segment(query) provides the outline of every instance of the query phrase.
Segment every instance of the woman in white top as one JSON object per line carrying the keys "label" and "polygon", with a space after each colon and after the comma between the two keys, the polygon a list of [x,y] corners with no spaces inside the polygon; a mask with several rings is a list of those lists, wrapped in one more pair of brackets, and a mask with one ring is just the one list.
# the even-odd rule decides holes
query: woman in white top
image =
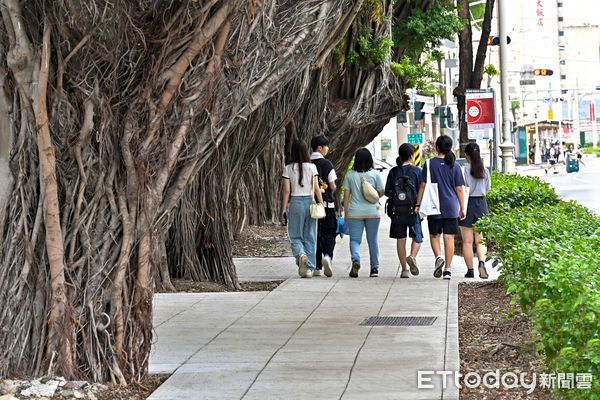
{"label": "woman in white top", "polygon": [[486,248],[483,243],[483,237],[481,233],[474,231],[474,226],[479,219],[489,213],[488,206],[485,196],[491,188],[491,181],[490,176],[487,170],[484,166],[480,153],[480,147],[475,143],[469,143],[465,148],[465,157],[468,164],[464,167],[465,181],[465,186],[469,187],[469,194],[466,217],[458,223],[461,229],[462,245],[462,253],[468,269],[465,278],[474,278],[473,253],[473,246],[474,240],[477,248],[476,254],[479,262],[478,269],[480,278],[485,279],[489,278],[485,267],[486,253]]}
{"label": "woman in white top", "polygon": [[316,167],[311,161],[307,146],[301,140],[293,140],[290,163],[285,166],[283,174],[283,191],[282,218],[288,225],[288,235],[291,245],[292,252],[298,266],[298,272],[301,278],[312,278],[316,264],[317,219],[310,218],[310,205],[314,203],[315,195],[319,203],[323,203],[322,195],[318,183],[318,175]]}

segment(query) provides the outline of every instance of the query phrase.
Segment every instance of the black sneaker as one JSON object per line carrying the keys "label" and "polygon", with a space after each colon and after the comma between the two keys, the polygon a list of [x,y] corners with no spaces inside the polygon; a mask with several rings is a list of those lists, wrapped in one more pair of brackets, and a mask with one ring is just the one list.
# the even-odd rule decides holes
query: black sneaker
{"label": "black sneaker", "polygon": [[371,268],[370,273],[370,277],[378,277],[378,268]]}
{"label": "black sneaker", "polygon": [[443,273],[443,279],[448,280],[452,279],[451,278],[451,274],[450,270],[444,270]]}
{"label": "black sneaker", "polygon": [[435,267],[433,275],[436,278],[440,278],[442,275],[442,270],[445,264],[445,262],[443,258],[439,257],[437,257],[435,261]]}
{"label": "black sneaker", "polygon": [[358,272],[360,268],[360,263],[358,262],[353,262],[352,265],[349,275],[349,276],[353,278],[357,278],[358,276]]}
{"label": "black sneaker", "polygon": [[474,278],[474,270],[472,269],[468,269],[467,273],[463,276],[466,278]]}
{"label": "black sneaker", "polygon": [[481,261],[480,260],[478,269],[479,271],[479,277],[482,279],[488,279],[489,276],[485,267],[485,262]]}

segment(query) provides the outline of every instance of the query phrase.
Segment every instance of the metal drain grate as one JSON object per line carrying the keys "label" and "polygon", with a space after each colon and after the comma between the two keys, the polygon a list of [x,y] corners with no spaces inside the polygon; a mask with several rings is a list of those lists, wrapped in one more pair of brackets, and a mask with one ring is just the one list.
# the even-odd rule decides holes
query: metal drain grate
{"label": "metal drain grate", "polygon": [[412,316],[408,317],[390,316],[373,316],[365,319],[360,325],[367,326],[430,326],[436,321],[437,317]]}

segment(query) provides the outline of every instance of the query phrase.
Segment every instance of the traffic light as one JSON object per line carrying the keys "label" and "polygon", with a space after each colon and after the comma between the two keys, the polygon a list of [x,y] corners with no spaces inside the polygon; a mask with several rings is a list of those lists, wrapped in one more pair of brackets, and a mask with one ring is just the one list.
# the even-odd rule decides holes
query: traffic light
{"label": "traffic light", "polygon": [[422,110],[424,106],[425,103],[420,101],[415,101],[414,104],[414,119],[415,121],[424,119],[424,114],[425,114]]}
{"label": "traffic light", "polygon": [[535,76],[549,76],[553,75],[553,70],[547,69],[534,69],[534,71],[533,71]]}
{"label": "traffic light", "polygon": [[408,119],[407,118],[407,113],[405,112],[399,112],[397,115],[397,123],[407,123]]}
{"label": "traffic light", "polygon": [[[487,45],[490,46],[496,46],[500,45],[500,37],[496,36],[490,36],[489,38],[488,36]],[[509,44],[511,43],[511,39],[508,35],[507,37],[507,44]]]}
{"label": "traffic light", "polygon": [[449,106],[442,106],[438,107],[439,110],[440,124],[442,128],[449,128],[454,125],[453,116]]}

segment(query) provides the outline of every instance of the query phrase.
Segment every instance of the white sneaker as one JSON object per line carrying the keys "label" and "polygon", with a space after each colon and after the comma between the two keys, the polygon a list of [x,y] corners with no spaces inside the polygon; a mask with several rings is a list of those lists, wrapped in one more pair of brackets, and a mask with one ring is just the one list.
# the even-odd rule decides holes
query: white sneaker
{"label": "white sneaker", "polygon": [[322,259],[322,263],[324,275],[327,277],[332,277],[331,260],[332,259],[328,256],[324,256]]}
{"label": "white sneaker", "polygon": [[315,270],[311,269],[307,269],[306,273],[301,277],[304,278],[312,278],[313,276],[313,271]]}
{"label": "white sneaker", "polygon": [[320,269],[315,269],[313,273],[313,276],[321,276],[323,275],[323,271]]}
{"label": "white sneaker", "polygon": [[418,276],[419,274],[419,270],[417,266],[416,259],[411,255],[409,255],[406,260],[408,265],[410,269],[410,273],[414,276]]}

